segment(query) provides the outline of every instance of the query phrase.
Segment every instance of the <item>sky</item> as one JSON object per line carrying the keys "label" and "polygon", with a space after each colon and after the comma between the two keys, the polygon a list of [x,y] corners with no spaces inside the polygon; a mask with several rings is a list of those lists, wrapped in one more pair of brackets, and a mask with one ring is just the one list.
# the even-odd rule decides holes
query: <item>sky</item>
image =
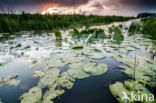
{"label": "sky", "polygon": [[0,0],[0,12],[9,12],[11,11],[15,13],[20,13],[23,11],[31,13],[41,12],[43,14],[48,13],[71,14],[69,13],[85,14],[104,15],[112,15],[131,16],[136,16],[138,13],[143,12],[156,12],[156,0]]}

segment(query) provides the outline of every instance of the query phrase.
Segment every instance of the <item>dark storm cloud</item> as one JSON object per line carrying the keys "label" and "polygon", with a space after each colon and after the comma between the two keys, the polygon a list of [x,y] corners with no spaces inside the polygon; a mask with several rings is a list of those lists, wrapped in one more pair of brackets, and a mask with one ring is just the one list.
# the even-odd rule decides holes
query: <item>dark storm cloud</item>
{"label": "dark storm cloud", "polygon": [[131,7],[138,6],[136,7],[147,8],[155,8],[156,6],[156,0],[104,0],[103,3],[105,6],[111,6],[116,5],[120,6],[118,5],[123,6],[124,6],[127,7],[125,6]]}
{"label": "dark storm cloud", "polygon": [[33,6],[38,5],[43,5],[49,3],[50,4],[54,4],[62,6],[78,6],[84,4],[85,4],[90,0],[0,0],[0,4],[7,5],[21,5],[19,6],[26,5],[35,5]]}
{"label": "dark storm cloud", "polygon": [[122,4],[123,3],[132,5],[145,6],[149,6],[156,7],[156,0],[120,0]]}
{"label": "dark storm cloud", "polygon": [[[0,0],[0,4],[7,5],[21,5],[19,6],[28,5],[34,5],[32,6],[39,5],[43,5],[48,3],[53,5],[64,6],[77,6],[85,4],[89,2],[91,0]],[[151,8],[149,7],[153,8],[151,7],[156,7],[156,0],[103,0],[103,1],[101,0],[102,2],[100,6],[100,4],[95,1],[95,4],[93,6],[98,8],[102,8],[102,6],[101,5],[105,4],[103,5],[108,6],[110,5],[111,6],[119,4],[120,5],[131,6],[146,7]]]}

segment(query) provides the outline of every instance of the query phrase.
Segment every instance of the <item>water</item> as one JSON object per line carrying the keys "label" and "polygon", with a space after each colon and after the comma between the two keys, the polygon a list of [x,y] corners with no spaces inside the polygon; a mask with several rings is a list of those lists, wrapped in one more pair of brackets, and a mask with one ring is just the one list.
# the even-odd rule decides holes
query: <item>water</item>
{"label": "water", "polygon": [[13,75],[17,74],[19,75],[16,79],[21,81],[19,85],[16,87],[8,85],[8,84],[1,87],[0,88],[0,97],[4,103],[15,103],[17,102],[19,97],[25,92],[26,92],[31,88],[37,85],[38,81],[38,79],[37,78],[33,78],[32,74],[34,70],[30,68],[27,62],[21,59],[15,59],[15,60],[8,64],[8,65],[1,67],[0,68],[0,76],[5,77],[9,75]]}
{"label": "water", "polygon": [[68,90],[62,95],[56,99],[55,98],[55,103],[118,103],[115,99],[111,93],[109,89],[109,85],[118,81],[123,82],[126,80],[128,80],[133,79],[129,77],[121,71],[123,69],[118,66],[123,65],[125,65],[117,61],[113,58],[112,57],[108,57],[108,58],[101,59],[99,60],[95,60],[87,58],[83,61],[95,61],[99,63],[104,63],[108,65],[108,70],[105,74],[97,76],[92,76],[85,79],[80,80],[76,80],[72,89]]}

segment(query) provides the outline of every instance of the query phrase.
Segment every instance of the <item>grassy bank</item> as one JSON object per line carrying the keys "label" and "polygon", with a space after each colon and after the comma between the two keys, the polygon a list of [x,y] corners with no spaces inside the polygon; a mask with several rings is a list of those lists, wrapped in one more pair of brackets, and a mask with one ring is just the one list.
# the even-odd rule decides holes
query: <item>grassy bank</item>
{"label": "grassy bank", "polygon": [[75,26],[83,26],[89,24],[89,25],[98,24],[102,24],[100,23],[107,24],[112,22],[121,21],[125,21],[131,19],[135,18],[134,17],[130,17],[112,16],[97,16],[89,15],[91,16],[77,15],[50,15],[32,14],[26,14],[24,13],[20,15],[14,14],[0,14],[0,33],[12,32],[23,31],[34,30],[38,31],[43,30],[51,30],[58,29],[67,28]]}
{"label": "grassy bank", "polygon": [[132,23],[129,29],[129,32],[131,35],[135,33],[142,33],[146,36],[147,36],[152,39],[156,40],[156,17],[154,18],[150,18],[141,20],[141,22],[137,23],[139,22],[136,22]]}

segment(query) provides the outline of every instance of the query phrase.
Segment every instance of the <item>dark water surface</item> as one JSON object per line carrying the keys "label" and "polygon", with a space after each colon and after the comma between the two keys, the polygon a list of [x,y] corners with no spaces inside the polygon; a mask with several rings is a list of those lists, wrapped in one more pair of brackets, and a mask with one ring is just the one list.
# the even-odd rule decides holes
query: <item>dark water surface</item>
{"label": "dark water surface", "polygon": [[109,89],[109,85],[112,83],[114,83],[117,81],[123,82],[126,80],[132,79],[129,77],[121,71],[123,69],[117,66],[121,65],[123,64],[119,62],[114,59],[115,58],[109,57],[111,58],[106,58],[98,60],[95,60],[87,58],[84,59],[84,63],[86,61],[92,61],[100,63],[104,63],[108,65],[108,70],[105,74],[97,76],[92,76],[85,79],[80,80],[76,80],[72,89],[68,90],[62,95],[56,99],[55,98],[55,103],[118,103],[115,99],[111,93]]}

